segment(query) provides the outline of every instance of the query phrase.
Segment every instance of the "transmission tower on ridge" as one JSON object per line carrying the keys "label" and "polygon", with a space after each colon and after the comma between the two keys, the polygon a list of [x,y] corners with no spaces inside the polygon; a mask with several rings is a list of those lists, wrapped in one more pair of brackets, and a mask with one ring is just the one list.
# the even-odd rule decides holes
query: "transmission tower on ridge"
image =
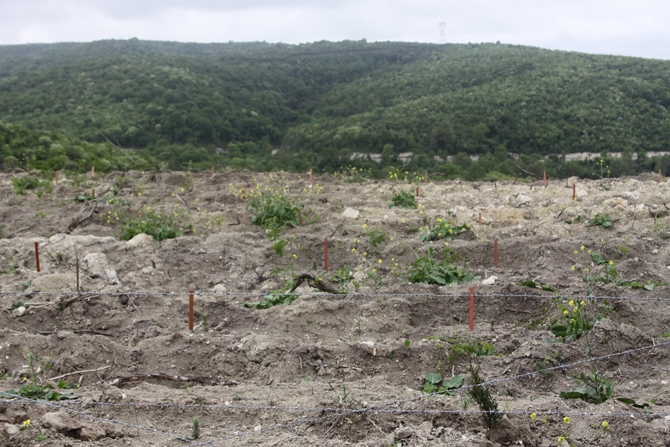
{"label": "transmission tower on ridge", "polygon": [[440,35],[439,39],[439,43],[442,44],[446,43],[446,32],[445,34],[446,28],[446,22],[439,22]]}

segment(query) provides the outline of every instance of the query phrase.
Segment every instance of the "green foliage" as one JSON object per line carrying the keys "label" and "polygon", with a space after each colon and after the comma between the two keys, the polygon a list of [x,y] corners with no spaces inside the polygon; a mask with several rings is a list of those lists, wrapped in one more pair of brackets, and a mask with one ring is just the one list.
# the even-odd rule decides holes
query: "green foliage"
{"label": "green foliage", "polygon": [[286,293],[285,294],[283,290],[279,291],[274,291],[273,293],[263,296],[261,301],[249,302],[244,303],[243,306],[247,308],[258,309],[267,309],[275,306],[284,305],[288,305],[292,303],[297,297],[294,293]]}
{"label": "green foliage", "polygon": [[368,168],[358,168],[354,166],[349,166],[336,172],[335,172],[334,176],[339,179],[340,179],[346,183],[362,183],[367,180],[373,178],[373,174],[372,169]]}
{"label": "green foliage", "polygon": [[19,195],[23,195],[27,189],[35,189],[39,187],[41,183],[39,179],[35,177],[30,176],[28,177],[15,177],[11,179],[11,181],[15,194]]}
{"label": "green foliage", "polygon": [[350,282],[353,278],[353,268],[349,266],[343,266],[345,267],[338,268],[330,278],[329,278],[331,282],[340,283],[346,283]]}
{"label": "green foliage", "polygon": [[621,219],[612,219],[608,213],[604,214],[598,213],[594,218],[588,221],[586,225],[587,227],[594,226],[599,226],[603,228],[611,228],[614,223]]}
{"label": "green foliage", "polygon": [[560,303],[558,307],[560,313],[559,317],[553,317],[550,321],[550,330],[561,342],[570,342],[580,338],[593,328],[595,323],[613,311],[607,300],[603,302],[603,315],[594,314],[589,316],[589,305],[584,301],[570,300],[567,307]]}
{"label": "green foliage", "polygon": [[125,216],[122,220],[119,239],[125,241],[132,239],[135,236],[142,233],[152,236],[157,241],[180,237],[183,233],[176,220],[175,216],[169,213],[163,214],[152,211],[145,211],[140,217],[136,217]]}
{"label": "green foliage", "polygon": [[541,289],[545,291],[555,292],[558,290],[555,286],[551,285],[543,285],[533,280],[521,280],[518,284],[520,285],[518,286],[533,288],[537,288]]}
{"label": "green foliage", "polygon": [[465,376],[461,375],[456,375],[446,382],[441,373],[426,373],[424,380],[424,386],[422,392],[431,394],[434,393],[440,394],[453,395],[453,390],[460,388],[463,384]]}
{"label": "green foliage", "polygon": [[470,364],[468,370],[470,373],[470,384],[471,388],[468,389],[468,395],[477,403],[482,414],[482,420],[485,426],[490,429],[496,426],[503,417],[505,413],[498,411],[498,405],[491,392],[490,387],[479,374],[479,364],[473,365],[471,356]]}
{"label": "green foliage", "polygon": [[285,226],[297,227],[299,225],[298,218],[298,213],[304,208],[302,204],[298,204],[281,190],[265,190],[258,188],[249,194],[249,198],[247,204],[247,209],[251,211],[254,215],[251,220],[252,225],[258,225],[268,230],[267,235],[272,239],[276,239]]}
{"label": "green foliage", "polygon": [[72,391],[60,391],[63,389],[72,387],[62,381],[58,383],[58,389],[49,384],[35,385],[37,384],[27,384],[18,390],[8,390],[3,393],[9,398],[21,397],[38,400],[56,401],[76,399],[79,397],[72,394]]}
{"label": "green foliage", "polygon": [[458,284],[469,281],[474,280],[475,276],[460,269],[452,263],[455,257],[452,251],[448,249],[443,250],[443,259],[437,259],[432,246],[426,254],[421,255],[410,266],[408,280],[412,283],[422,283],[440,285]]}
{"label": "green foliage", "polygon": [[561,392],[559,396],[566,399],[580,399],[590,403],[599,404],[604,402],[613,397],[613,386],[610,380],[595,371],[588,375],[581,373],[577,376],[573,378],[581,384],[567,392]]}
{"label": "green foliage", "polygon": [[457,225],[452,225],[447,219],[437,218],[435,225],[426,232],[419,235],[419,240],[423,242],[430,241],[434,241],[444,239],[452,239],[458,236],[461,232],[473,230],[471,226],[467,224]]}
{"label": "green foliage", "polygon": [[418,205],[416,199],[415,195],[411,192],[405,191],[400,191],[399,193],[395,194],[388,206],[391,208],[403,208],[416,209]]}
{"label": "green foliage", "polygon": [[367,250],[372,254],[378,253],[380,249],[381,244],[386,241],[387,233],[383,232],[377,228],[373,229],[368,229],[366,224],[364,225],[364,229],[362,233],[363,237],[365,237],[367,241]]}
{"label": "green foliage", "polygon": [[199,439],[200,435],[200,422],[198,417],[194,417],[192,423],[192,429],[191,438],[194,439]]}

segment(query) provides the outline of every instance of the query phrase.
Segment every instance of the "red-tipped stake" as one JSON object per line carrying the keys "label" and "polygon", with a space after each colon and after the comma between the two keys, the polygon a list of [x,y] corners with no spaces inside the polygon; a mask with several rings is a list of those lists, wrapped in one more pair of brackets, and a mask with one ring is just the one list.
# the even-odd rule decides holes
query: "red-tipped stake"
{"label": "red-tipped stake", "polygon": [[311,168],[309,174],[311,186],[314,187],[315,185],[315,181],[313,175],[312,169]]}
{"label": "red-tipped stake", "polygon": [[573,183],[573,194],[572,196],[573,200],[576,200],[576,184]]}
{"label": "red-tipped stake", "polygon": [[210,178],[213,178],[214,174],[214,165],[212,165],[211,170],[211,174]]}
{"label": "red-tipped stake", "polygon": [[544,171],[544,185],[546,188],[547,184],[547,180],[546,171]]}
{"label": "red-tipped stake", "polygon": [[483,213],[479,212],[478,217],[478,221],[479,225],[482,225],[482,214]]}
{"label": "red-tipped stake", "polygon": [[55,181],[56,186],[58,185],[59,179],[59,170],[56,170],[56,174]]}
{"label": "red-tipped stake", "polygon": [[419,197],[419,187],[416,187],[415,194],[416,197]]}
{"label": "red-tipped stake", "polygon": [[328,240],[326,237],[324,240],[324,269],[327,273],[328,271],[329,266],[328,259]]}
{"label": "red-tipped stake", "polygon": [[498,268],[498,241],[496,238],[494,241],[494,267],[497,268]]}
{"label": "red-tipped stake", "polygon": [[36,269],[38,273],[42,270],[40,269],[39,250],[39,243],[37,242],[34,243],[35,250],[36,268]]}
{"label": "red-tipped stake", "polygon": [[470,287],[470,301],[469,322],[469,327],[471,331],[474,330],[474,287]]}
{"label": "red-tipped stake", "polygon": [[189,331],[193,331],[194,327],[194,291],[190,291],[189,296]]}
{"label": "red-tipped stake", "polygon": [[95,176],[95,170],[94,166],[92,166],[91,171],[91,178],[94,178]]}

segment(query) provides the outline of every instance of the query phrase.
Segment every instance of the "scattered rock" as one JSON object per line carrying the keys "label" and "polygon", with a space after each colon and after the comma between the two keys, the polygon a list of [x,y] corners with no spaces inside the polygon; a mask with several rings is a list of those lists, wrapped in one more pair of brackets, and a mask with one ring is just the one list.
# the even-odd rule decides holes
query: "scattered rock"
{"label": "scattered rock", "polygon": [[399,440],[406,439],[412,436],[414,432],[414,430],[408,427],[402,427],[402,426],[397,428],[394,432],[394,438],[395,440]]}
{"label": "scattered rock", "polygon": [[528,205],[533,202],[533,199],[532,198],[528,196],[523,194],[519,194],[517,197],[517,202],[518,200],[519,205],[527,204]]}
{"label": "scattered rock", "polygon": [[143,233],[137,235],[128,241],[126,243],[126,248],[129,249],[140,248],[147,247],[153,245],[154,241],[153,237]]}
{"label": "scattered rock", "polygon": [[210,290],[213,292],[219,294],[217,293],[223,294],[227,293],[227,289],[226,289],[225,285],[221,284],[217,284]]}
{"label": "scattered rock", "polygon": [[482,284],[487,285],[493,285],[498,278],[497,276],[492,276],[482,281]]}
{"label": "scattered rock", "polygon": [[359,211],[349,207],[347,207],[342,214],[343,218],[344,217],[355,219],[359,217],[360,213]]}
{"label": "scattered rock", "polygon": [[578,199],[583,198],[587,196],[588,196],[588,194],[586,190],[581,189],[577,189],[576,192],[576,196]]}
{"label": "scattered rock", "polygon": [[9,435],[14,435],[18,433],[19,433],[20,429],[21,428],[15,425],[11,424],[4,423],[4,431]]}
{"label": "scattered rock", "polygon": [[58,292],[66,290],[75,290],[76,284],[76,275],[73,273],[57,273],[53,274],[47,274],[39,276],[33,279],[30,286],[26,289],[26,293],[39,292]]}
{"label": "scattered rock", "polygon": [[26,309],[24,306],[21,306],[13,310],[13,315],[16,317],[22,316],[25,313]]}

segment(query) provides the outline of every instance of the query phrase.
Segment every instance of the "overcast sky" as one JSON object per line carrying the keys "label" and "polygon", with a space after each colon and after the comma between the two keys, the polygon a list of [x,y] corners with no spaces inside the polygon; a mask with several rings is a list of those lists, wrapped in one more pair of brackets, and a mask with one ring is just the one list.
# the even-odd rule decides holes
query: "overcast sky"
{"label": "overcast sky", "polygon": [[445,22],[444,40],[451,43],[476,42],[497,42],[528,45],[552,49],[670,59],[670,0],[445,0],[282,0],[39,0],[0,0],[0,44],[83,41],[131,38],[193,42],[259,41],[292,43],[346,40],[440,42],[440,22]]}

